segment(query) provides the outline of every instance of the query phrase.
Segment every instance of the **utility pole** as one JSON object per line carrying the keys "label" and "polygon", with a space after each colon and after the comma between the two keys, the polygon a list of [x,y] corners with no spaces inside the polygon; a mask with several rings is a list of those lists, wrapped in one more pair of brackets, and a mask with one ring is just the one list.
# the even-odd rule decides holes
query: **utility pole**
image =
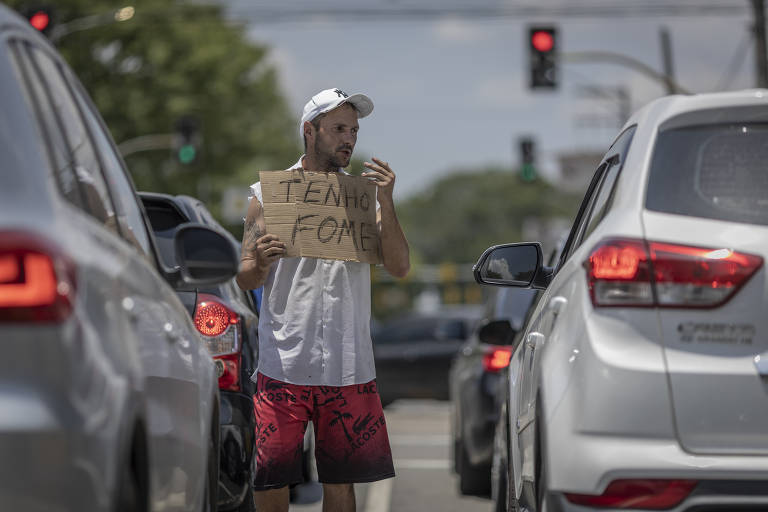
{"label": "utility pole", "polygon": [[668,94],[674,94],[678,92],[675,84],[672,52],[670,35],[667,27],[662,27],[660,30],[660,39],[661,45],[663,70],[665,78],[667,91]]}
{"label": "utility pole", "polygon": [[757,87],[768,88],[768,57],[766,49],[766,30],[765,7],[765,0],[752,0],[752,4],[754,12],[754,23],[756,68]]}

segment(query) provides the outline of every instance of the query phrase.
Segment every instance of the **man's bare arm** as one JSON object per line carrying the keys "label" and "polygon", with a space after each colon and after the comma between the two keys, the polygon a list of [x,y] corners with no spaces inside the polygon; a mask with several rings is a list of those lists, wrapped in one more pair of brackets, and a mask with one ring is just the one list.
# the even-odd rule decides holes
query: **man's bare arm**
{"label": "man's bare arm", "polygon": [[266,229],[262,205],[257,197],[253,197],[250,202],[245,222],[241,251],[240,268],[236,280],[240,288],[244,290],[249,290],[258,288],[264,284],[271,264],[282,256],[285,252],[284,244],[274,235],[266,234]]}
{"label": "man's bare arm", "polygon": [[372,158],[374,163],[367,162],[363,165],[369,169],[361,176],[373,178],[378,188],[378,200],[381,208],[377,212],[377,221],[381,244],[383,265],[388,272],[395,277],[401,278],[406,276],[410,268],[409,253],[409,246],[396,214],[392,194],[395,181],[395,174],[387,162],[376,158]]}

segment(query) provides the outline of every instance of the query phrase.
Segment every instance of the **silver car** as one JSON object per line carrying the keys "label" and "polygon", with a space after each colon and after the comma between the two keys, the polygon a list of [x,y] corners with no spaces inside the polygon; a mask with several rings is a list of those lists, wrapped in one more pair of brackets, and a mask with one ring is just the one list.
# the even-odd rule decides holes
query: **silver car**
{"label": "silver car", "polygon": [[768,245],[768,90],[666,97],[653,102],[632,116],[599,164],[556,267],[543,266],[539,244],[509,244],[487,250],[474,269],[477,279],[483,283],[545,289],[510,363],[506,423],[508,454],[506,488],[497,493],[507,510],[585,511],[589,510],[768,511],[768,274],[765,267]]}
{"label": "silver car", "polygon": [[189,317],[169,284],[194,286],[226,280],[236,273],[237,259],[234,241],[197,224],[180,227],[175,239],[179,267],[163,269],[132,184],[104,124],[81,86],[52,46],[16,14],[0,4],[0,186],[0,472],[0,511],[215,511],[218,465],[218,389],[214,364]]}

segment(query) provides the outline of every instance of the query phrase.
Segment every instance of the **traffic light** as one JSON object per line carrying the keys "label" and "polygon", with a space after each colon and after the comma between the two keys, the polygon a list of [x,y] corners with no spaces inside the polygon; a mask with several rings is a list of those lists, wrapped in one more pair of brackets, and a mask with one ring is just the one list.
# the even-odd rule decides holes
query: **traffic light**
{"label": "traffic light", "polygon": [[552,89],[556,88],[558,84],[558,61],[557,28],[553,26],[537,26],[529,28],[528,35],[530,79],[530,88],[533,89],[541,88]]}
{"label": "traffic light", "polygon": [[530,137],[524,137],[519,140],[520,162],[520,175],[523,181],[529,182],[535,180],[537,172],[535,166],[535,141]]}
{"label": "traffic light", "polygon": [[31,5],[21,8],[21,14],[25,16],[31,25],[36,29],[48,37],[53,27],[54,15],[53,9],[48,6]]}
{"label": "traffic light", "polygon": [[176,121],[175,128],[175,137],[174,146],[176,153],[176,157],[181,164],[190,164],[194,162],[198,156],[201,139],[197,117],[186,115],[181,117]]}

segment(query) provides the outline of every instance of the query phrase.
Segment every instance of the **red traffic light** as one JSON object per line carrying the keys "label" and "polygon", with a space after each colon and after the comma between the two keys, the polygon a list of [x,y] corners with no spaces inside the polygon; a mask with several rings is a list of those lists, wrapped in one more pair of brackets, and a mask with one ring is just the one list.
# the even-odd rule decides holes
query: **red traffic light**
{"label": "red traffic light", "polygon": [[554,46],[554,39],[553,34],[549,31],[542,30],[534,31],[531,37],[531,43],[534,49],[540,52],[548,52],[552,50]]}
{"label": "red traffic light", "polygon": [[49,26],[50,22],[50,17],[48,13],[44,11],[38,11],[29,16],[29,21],[32,26],[39,31],[43,31]]}

